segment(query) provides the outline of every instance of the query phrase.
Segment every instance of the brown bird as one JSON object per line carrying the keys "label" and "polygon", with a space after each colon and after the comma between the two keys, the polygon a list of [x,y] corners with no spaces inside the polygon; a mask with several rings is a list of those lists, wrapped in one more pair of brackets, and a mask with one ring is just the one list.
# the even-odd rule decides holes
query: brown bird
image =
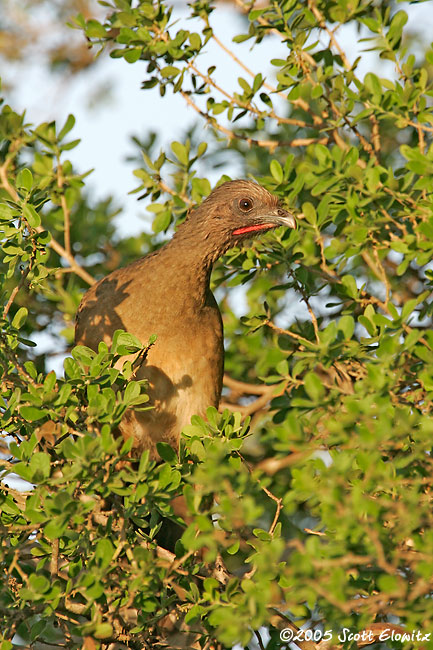
{"label": "brown bird", "polygon": [[115,330],[122,329],[133,334],[146,345],[150,336],[156,334],[157,340],[137,374],[137,378],[146,378],[149,383],[148,392],[153,409],[140,412],[128,411],[119,427],[125,439],[133,436],[135,449],[140,452],[149,448],[151,458],[159,459],[155,443],[165,442],[177,449],[181,430],[189,422],[193,414],[204,416],[207,406],[218,406],[221,394],[224,360],[223,329],[220,311],[209,286],[212,265],[222,254],[245,239],[281,225],[296,228],[296,221],[290,213],[280,207],[278,199],[258,184],[249,181],[239,180],[224,183],[218,187],[192,212],[167,244],[157,251],[123,268],[116,270],[93,286],[84,296],[78,310],[76,326],[76,342],[96,350],[101,339],[110,345]]}

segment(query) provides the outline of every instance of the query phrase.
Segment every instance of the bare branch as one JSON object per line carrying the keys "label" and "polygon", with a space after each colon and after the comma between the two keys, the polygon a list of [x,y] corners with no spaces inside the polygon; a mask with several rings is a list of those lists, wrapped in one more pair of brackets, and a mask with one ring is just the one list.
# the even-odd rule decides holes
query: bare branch
{"label": "bare branch", "polygon": [[251,384],[231,378],[226,372],[223,378],[223,383],[228,387],[242,394],[255,394],[260,395],[267,394],[269,390],[269,386],[262,384]]}
{"label": "bare branch", "polygon": [[[96,282],[94,278],[78,263],[73,255],[68,253],[63,246],[62,246],[53,238],[49,241],[49,246],[57,253],[68,262],[72,271],[77,275],[82,278],[85,282],[91,286]],[[41,225],[34,229],[38,232],[44,232],[44,229]]]}
{"label": "bare branch", "polygon": [[290,141],[268,140],[258,140],[239,133],[235,133],[219,124],[216,119],[198,107],[196,103],[191,98],[190,94],[181,89],[180,93],[187,103],[214,128],[224,134],[230,142],[235,139],[240,139],[246,142],[250,145],[266,148],[272,153],[278,148],[285,148],[307,146],[314,143],[327,144],[329,141],[329,137],[313,138],[296,138]]}

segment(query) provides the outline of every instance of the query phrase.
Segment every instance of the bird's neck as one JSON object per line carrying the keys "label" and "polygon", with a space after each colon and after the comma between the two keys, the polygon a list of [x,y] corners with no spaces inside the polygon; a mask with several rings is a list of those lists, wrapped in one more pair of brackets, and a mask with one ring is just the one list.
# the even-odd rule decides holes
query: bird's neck
{"label": "bird's neck", "polygon": [[223,245],[220,240],[216,237],[216,233],[207,232],[201,224],[197,225],[188,221],[182,224],[171,240],[161,249],[159,256],[165,258],[165,266],[174,286],[179,286],[183,295],[187,294],[196,309],[208,304],[210,291],[209,285],[212,268],[214,263],[218,258],[228,247]]}

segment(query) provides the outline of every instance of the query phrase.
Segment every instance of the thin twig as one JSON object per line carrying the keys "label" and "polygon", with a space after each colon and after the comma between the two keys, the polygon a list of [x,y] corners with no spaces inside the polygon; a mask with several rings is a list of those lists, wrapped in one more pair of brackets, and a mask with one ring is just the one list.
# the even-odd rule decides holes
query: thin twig
{"label": "thin twig", "polygon": [[261,471],[271,477],[280,471],[298,463],[305,458],[308,458],[312,454],[314,450],[306,450],[308,451],[296,452],[296,451],[282,458],[269,457],[258,463],[254,468]]}
{"label": "thin twig", "polygon": [[182,199],[187,205],[192,206],[194,205],[194,203],[186,194],[182,193],[180,193],[174,190],[164,181],[163,181],[161,177],[158,177],[158,183],[161,189],[172,196],[178,197]]}
{"label": "thin twig", "polygon": [[375,114],[371,114],[369,118],[372,124],[372,129],[371,136],[374,149],[377,155],[380,153],[381,149],[379,122]]}
{"label": "thin twig", "polygon": [[306,533],[318,536],[326,536],[326,533],[325,533],[321,531],[315,531],[309,528],[304,528],[304,532],[306,532]]}
{"label": "thin twig", "polygon": [[51,545],[52,550],[50,564],[50,573],[52,577],[56,577],[58,574],[58,570],[59,548],[59,539],[54,539]]}
{"label": "thin twig", "polygon": [[274,495],[265,487],[261,486],[266,495],[273,500],[276,504],[276,511],[271,525],[268,532],[272,536],[273,536],[282,508],[282,498],[279,498]]}
{"label": "thin twig", "polygon": [[286,335],[296,340],[301,341],[307,345],[311,345],[311,341],[289,330],[283,329],[275,325],[272,321],[268,320],[264,324],[276,332],[281,335]]}
{"label": "thin twig", "polygon": [[409,120],[407,120],[407,124],[417,129],[417,130],[421,130],[426,132],[433,133],[433,127],[430,127],[420,123]]}
{"label": "thin twig", "polygon": [[5,319],[8,313],[10,308],[14,301],[17,294],[24,284],[31,267],[30,268],[30,264],[22,273],[21,278],[18,284],[14,287],[8,300],[5,306],[3,311],[2,318]]}

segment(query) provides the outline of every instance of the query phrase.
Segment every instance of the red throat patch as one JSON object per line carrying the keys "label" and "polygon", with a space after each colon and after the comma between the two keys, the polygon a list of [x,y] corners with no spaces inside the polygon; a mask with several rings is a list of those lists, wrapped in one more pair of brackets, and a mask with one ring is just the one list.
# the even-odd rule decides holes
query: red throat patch
{"label": "red throat patch", "polygon": [[252,232],[269,229],[275,227],[275,224],[270,223],[266,223],[264,224],[258,224],[244,227],[234,230],[232,234],[234,235],[238,235],[245,234]]}

